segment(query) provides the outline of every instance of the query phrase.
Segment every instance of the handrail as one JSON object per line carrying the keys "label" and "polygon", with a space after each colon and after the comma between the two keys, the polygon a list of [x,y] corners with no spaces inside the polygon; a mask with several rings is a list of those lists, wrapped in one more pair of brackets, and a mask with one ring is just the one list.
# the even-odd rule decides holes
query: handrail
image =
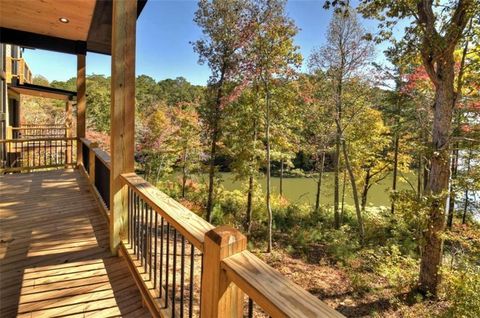
{"label": "handrail", "polygon": [[204,248],[204,234],[215,227],[199,216],[192,212],[181,204],[158,189],[134,173],[128,173],[126,174],[122,174],[123,181],[127,184],[158,213],[161,215],[195,246],[198,249],[203,252]]}
{"label": "handrail", "polygon": [[316,317],[334,318],[344,317],[341,314],[322,302],[305,290],[287,279],[280,273],[250,252],[245,250],[223,260],[221,266],[226,272],[229,279],[240,288],[265,311],[271,316],[276,317]]}

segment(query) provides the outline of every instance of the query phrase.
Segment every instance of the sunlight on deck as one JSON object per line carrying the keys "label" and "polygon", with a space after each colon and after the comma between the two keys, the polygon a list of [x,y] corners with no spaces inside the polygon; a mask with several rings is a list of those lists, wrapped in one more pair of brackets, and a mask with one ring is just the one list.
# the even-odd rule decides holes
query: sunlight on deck
{"label": "sunlight on deck", "polygon": [[57,171],[0,176],[0,317],[45,317],[60,316],[103,317],[120,316],[135,317],[150,316],[142,306],[141,297],[130,274],[125,259],[111,256],[108,247],[108,228],[89,189],[86,179],[77,170]]}

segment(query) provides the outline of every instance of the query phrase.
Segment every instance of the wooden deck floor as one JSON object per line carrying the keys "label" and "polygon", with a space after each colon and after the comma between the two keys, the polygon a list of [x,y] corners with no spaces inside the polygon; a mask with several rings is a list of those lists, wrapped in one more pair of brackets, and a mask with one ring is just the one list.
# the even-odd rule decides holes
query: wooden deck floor
{"label": "wooden deck floor", "polygon": [[78,170],[61,170],[57,171],[0,176],[0,317],[119,317],[149,317],[148,311],[142,307],[140,294],[123,258],[112,257],[108,250],[108,231],[107,224],[99,211],[94,198],[90,192],[87,181]]}

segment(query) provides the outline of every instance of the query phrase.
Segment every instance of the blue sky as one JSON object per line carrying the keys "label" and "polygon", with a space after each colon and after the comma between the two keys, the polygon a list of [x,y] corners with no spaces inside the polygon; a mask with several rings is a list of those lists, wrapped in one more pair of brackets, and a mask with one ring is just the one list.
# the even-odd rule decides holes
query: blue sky
{"label": "blue sky", "polygon": [[[209,70],[207,66],[197,65],[197,55],[193,51],[190,42],[201,37],[201,31],[192,20],[198,3],[193,0],[149,0],[140,17],[137,24],[137,46],[136,73],[149,75],[157,80],[182,76],[194,84],[205,84],[209,76]],[[308,57],[314,47],[318,47],[324,44],[326,31],[332,14],[331,10],[322,9],[323,0],[290,0],[287,4],[287,13],[296,23],[300,30],[295,39],[304,58]],[[49,81],[56,80],[66,80],[76,75],[76,56],[39,50],[26,50],[25,52],[25,57],[35,75],[44,75]],[[87,53],[87,74],[101,74],[110,75],[110,56]],[[375,32],[375,22],[363,20],[364,27],[370,32]],[[386,45],[378,46],[376,58],[380,63],[384,60],[382,52]]]}

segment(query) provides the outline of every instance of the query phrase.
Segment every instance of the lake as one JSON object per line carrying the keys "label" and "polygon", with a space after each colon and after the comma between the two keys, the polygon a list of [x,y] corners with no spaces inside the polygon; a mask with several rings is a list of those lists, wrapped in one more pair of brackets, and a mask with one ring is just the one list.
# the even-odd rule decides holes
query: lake
{"label": "lake", "polygon": [[[316,179],[303,177],[283,178],[283,188],[284,196],[291,202],[303,202],[311,204],[315,204],[316,186]],[[379,183],[372,186],[368,194],[368,204],[375,206],[390,206],[389,192],[391,188],[393,175],[390,175]],[[321,205],[333,205],[333,172],[328,172],[323,174],[322,182]],[[223,186],[228,190],[235,190],[244,188],[246,183],[235,179],[233,173],[218,173],[221,177]],[[401,177],[398,179],[397,190],[411,189],[410,185]],[[272,177],[272,192],[278,194],[279,192],[279,177]],[[346,204],[353,205],[353,200],[350,187],[347,185],[345,198]],[[406,176],[412,184],[416,185],[416,179],[415,174],[411,173]],[[206,182],[206,175],[195,178],[200,182]],[[266,178],[261,178],[260,183],[265,190],[266,182]],[[347,178],[348,185],[350,180]],[[340,187],[343,185],[340,182]],[[362,194],[359,191],[359,196]]]}

